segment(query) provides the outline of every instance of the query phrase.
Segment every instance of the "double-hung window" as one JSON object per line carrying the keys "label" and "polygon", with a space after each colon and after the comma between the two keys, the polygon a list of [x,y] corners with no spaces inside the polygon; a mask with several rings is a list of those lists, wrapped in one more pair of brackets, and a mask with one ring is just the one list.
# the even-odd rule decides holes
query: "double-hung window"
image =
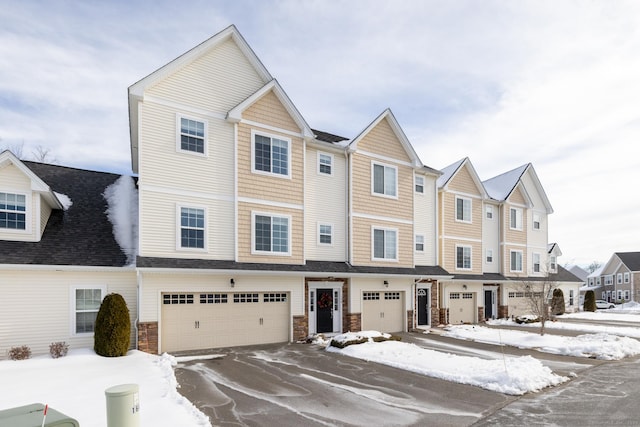
{"label": "double-hung window", "polygon": [[423,176],[415,176],[415,192],[418,193],[422,194],[424,193],[425,179]]}
{"label": "double-hung window", "polygon": [[267,253],[279,255],[290,255],[290,217],[269,214],[253,213],[253,253]]}
{"label": "double-hung window", "polygon": [[486,218],[489,219],[493,219],[493,206],[489,205],[486,205],[485,208]]}
{"label": "double-hung window", "polygon": [[392,229],[374,228],[373,231],[373,260],[397,260],[397,230]]}
{"label": "double-hung window", "polygon": [[516,208],[510,208],[510,228],[516,230],[522,230],[522,209]]}
{"label": "double-hung window", "polygon": [[252,133],[253,137],[253,172],[269,174],[281,177],[290,177],[290,140],[285,138],[265,135],[264,134]]}
{"label": "double-hung window", "polygon": [[425,242],[425,236],[423,235],[415,235],[415,251],[418,252],[424,252]]}
{"label": "double-hung window", "polygon": [[105,291],[104,287],[77,287],[72,290],[72,296],[74,301],[72,305],[73,309],[73,319],[72,330],[73,334],[94,333],[95,322]]}
{"label": "double-hung window", "polygon": [[179,131],[179,150],[201,154],[205,154],[206,146],[206,123],[203,121],[195,120],[183,117],[178,117]]}
{"label": "double-hung window", "polygon": [[523,270],[523,266],[522,262],[523,252],[521,251],[513,251],[513,249],[510,253],[510,270],[513,272],[522,272]]}
{"label": "double-hung window", "polygon": [[489,263],[493,263],[493,250],[491,249],[487,249],[486,252],[486,262]]}
{"label": "double-hung window", "polygon": [[325,175],[332,175],[333,161],[333,155],[324,153],[318,153],[318,173]]}
{"label": "double-hung window", "polygon": [[397,198],[397,168],[395,167],[376,163],[372,163],[372,170],[373,180],[372,185],[374,194],[382,195]]}
{"label": "double-hung window", "polygon": [[630,274],[629,272],[625,272],[624,275],[624,283],[626,284],[630,283]]}
{"label": "double-hung window", "polygon": [[25,195],[0,192],[0,228],[18,230],[26,230],[26,197]]}
{"label": "double-hung window", "polygon": [[456,197],[455,201],[456,201],[456,221],[468,222],[468,223],[472,222],[471,213],[471,205],[472,203],[471,199],[460,197]]}
{"label": "double-hung window", "polygon": [[536,230],[540,230],[541,228],[541,218],[539,214],[533,214],[533,229]]}
{"label": "double-hung window", "polygon": [[180,207],[180,248],[184,248],[205,249],[205,209],[186,207]]}
{"label": "double-hung window", "polygon": [[469,270],[472,268],[471,259],[472,261],[472,248],[469,246],[456,246],[456,269]]}
{"label": "double-hung window", "polygon": [[617,284],[622,284],[622,281],[623,277],[622,273],[618,273],[617,276]]}
{"label": "double-hung window", "polygon": [[533,256],[533,271],[537,273],[541,272],[540,271],[540,254],[538,253],[534,253]]}
{"label": "double-hung window", "polygon": [[332,243],[332,229],[333,229],[332,225],[328,224],[319,224],[318,229],[318,243],[322,245],[331,245]]}

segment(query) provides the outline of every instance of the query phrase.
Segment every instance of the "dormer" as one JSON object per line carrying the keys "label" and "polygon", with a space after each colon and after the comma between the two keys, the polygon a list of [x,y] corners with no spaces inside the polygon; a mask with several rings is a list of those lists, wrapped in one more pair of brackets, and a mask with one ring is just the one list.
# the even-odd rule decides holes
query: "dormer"
{"label": "dormer", "polygon": [[47,184],[35,174],[19,159],[8,150],[0,153],[0,240],[23,241],[39,242],[41,238],[52,210],[64,208],[57,196]]}
{"label": "dormer", "polygon": [[562,253],[557,243],[552,243],[548,245],[549,265],[549,273],[554,274],[558,272],[558,265],[557,260],[562,254]]}

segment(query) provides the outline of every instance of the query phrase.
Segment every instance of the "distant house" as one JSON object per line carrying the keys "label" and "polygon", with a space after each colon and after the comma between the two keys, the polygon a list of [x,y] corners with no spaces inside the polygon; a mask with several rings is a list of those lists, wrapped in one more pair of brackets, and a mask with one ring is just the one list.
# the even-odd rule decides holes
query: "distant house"
{"label": "distant house", "polygon": [[590,285],[592,277],[597,285],[601,285],[601,288],[597,288],[596,294],[596,298],[605,300],[609,302],[620,303],[640,300],[640,252],[616,252],[611,257],[598,271],[588,277]]}

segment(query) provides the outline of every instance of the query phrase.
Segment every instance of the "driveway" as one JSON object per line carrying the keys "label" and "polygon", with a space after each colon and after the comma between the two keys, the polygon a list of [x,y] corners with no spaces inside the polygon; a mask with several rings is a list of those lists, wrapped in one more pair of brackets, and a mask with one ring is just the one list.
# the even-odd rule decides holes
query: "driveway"
{"label": "driveway", "polygon": [[280,344],[274,345],[222,349],[214,352],[222,357],[212,360],[181,363],[175,371],[181,387],[179,391],[210,417],[213,426],[312,426],[316,425],[423,426],[427,425],[450,426],[468,426],[488,415],[512,401],[513,397],[473,387],[427,377],[409,372],[324,351],[321,346],[310,344]]}

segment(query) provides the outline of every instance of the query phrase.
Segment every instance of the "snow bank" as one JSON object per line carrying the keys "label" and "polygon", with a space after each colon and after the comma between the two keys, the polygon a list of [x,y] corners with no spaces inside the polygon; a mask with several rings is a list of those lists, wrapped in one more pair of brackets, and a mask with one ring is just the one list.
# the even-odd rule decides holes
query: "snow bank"
{"label": "snow bank", "polygon": [[106,212],[110,221],[113,226],[113,233],[116,240],[122,250],[127,256],[127,263],[130,265],[135,264],[136,257],[138,252],[138,197],[133,178],[128,176],[122,176],[106,189],[103,195],[107,201],[108,207]]}

